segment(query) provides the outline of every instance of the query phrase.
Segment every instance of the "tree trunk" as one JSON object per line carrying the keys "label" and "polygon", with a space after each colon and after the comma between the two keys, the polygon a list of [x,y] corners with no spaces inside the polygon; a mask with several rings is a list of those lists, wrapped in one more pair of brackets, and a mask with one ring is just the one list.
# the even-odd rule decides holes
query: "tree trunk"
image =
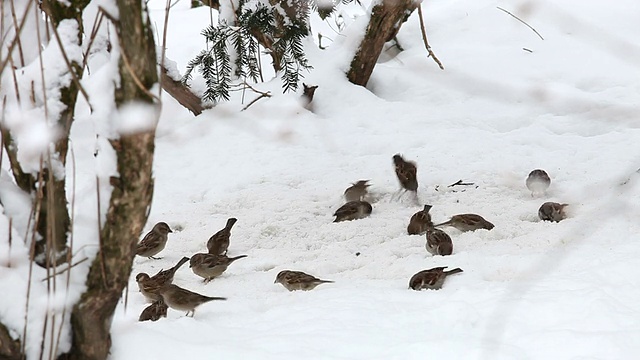
{"label": "tree trunk", "polygon": [[417,8],[419,1],[411,0],[380,0],[380,3],[376,5],[372,8],[370,20],[366,30],[364,39],[361,43],[357,52],[351,63],[347,76],[350,82],[357,85],[366,86],[369,80],[385,42],[389,41],[394,38],[399,30],[402,23],[407,20],[413,11]]}
{"label": "tree trunk", "polygon": [[[65,187],[66,179],[50,176],[50,172],[46,168],[43,178],[44,186],[43,196],[36,229],[41,237],[36,247],[36,262],[41,266],[58,265],[66,260],[67,236],[70,229],[70,220]],[[72,80],[69,85],[60,89],[60,102],[66,106],[61,112],[57,121],[58,127],[62,135],[55,144],[55,153],[50,155],[55,159],[46,159],[44,163],[46,167],[51,166],[50,161],[57,161],[65,166],[68,149],[68,140],[74,117],[74,112],[79,90],[77,83]],[[90,0],[73,0],[66,3],[53,0],[43,0],[42,9],[50,18],[54,27],[58,27],[62,21],[68,19],[75,20],[78,26],[77,43],[82,45],[83,31],[82,13],[85,7],[89,4]],[[77,79],[82,78],[83,72],[82,66],[73,60],[68,71],[73,73],[73,77]],[[31,194],[36,192],[35,186],[30,189]],[[52,44],[57,41],[52,39]]]}
{"label": "tree trunk", "polygon": [[10,335],[9,331],[4,325],[0,323],[0,359],[7,360],[21,360],[24,358],[21,352],[20,340],[14,340]]}
{"label": "tree trunk", "polygon": [[[119,139],[110,141],[116,152],[119,177],[111,179],[113,188],[105,223],[101,231],[101,248],[93,262],[87,278],[87,290],[73,309],[71,320],[73,334],[71,351],[66,357],[70,359],[95,360],[107,358],[111,344],[110,333],[112,317],[122,293],[129,279],[137,241],[145,223],[153,192],[152,166],[154,147],[155,127],[144,132],[122,135]],[[158,80],[154,39],[147,11],[143,6],[144,2],[137,0],[116,0],[121,15],[117,24],[122,57],[120,61],[121,87],[115,90],[116,103],[120,106],[132,101],[146,102],[154,106],[149,90]]]}

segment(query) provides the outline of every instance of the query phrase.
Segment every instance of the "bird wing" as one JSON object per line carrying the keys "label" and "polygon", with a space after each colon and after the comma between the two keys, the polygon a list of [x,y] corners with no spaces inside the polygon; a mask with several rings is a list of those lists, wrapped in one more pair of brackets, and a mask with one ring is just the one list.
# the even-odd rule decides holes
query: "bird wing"
{"label": "bird wing", "polygon": [[338,208],[334,214],[334,216],[343,217],[355,214],[358,212],[358,206],[354,204],[350,203],[349,203],[342,205],[339,209]]}

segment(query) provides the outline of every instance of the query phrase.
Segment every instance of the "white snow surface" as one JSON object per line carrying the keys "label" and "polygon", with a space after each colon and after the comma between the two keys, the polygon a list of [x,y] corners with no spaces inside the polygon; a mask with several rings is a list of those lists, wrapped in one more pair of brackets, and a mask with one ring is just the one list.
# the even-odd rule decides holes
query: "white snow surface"
{"label": "white snow surface", "polygon": [[[243,105],[239,95],[195,117],[164,93],[154,161],[155,191],[146,232],[163,220],[174,230],[159,261],[136,257],[127,295],[113,318],[111,358],[119,360],[197,358],[256,359],[633,359],[640,353],[640,235],[640,147],[640,26],[640,2],[566,1],[433,0],[421,4],[431,47],[446,68],[440,70],[424,49],[417,12],[402,27],[397,37],[405,51],[381,57],[367,88],[352,85],[343,76],[367,22],[362,16],[340,20],[353,25],[346,38],[330,30],[337,25],[314,18],[311,28],[329,38],[321,51],[310,39],[306,45],[313,70],[305,75],[304,83],[318,85],[311,113],[298,102],[300,94],[282,94],[279,77],[255,86],[274,95],[239,111],[257,95],[248,91]],[[98,81],[85,83],[96,102],[93,116],[81,104],[73,132],[77,169],[75,237],[90,257],[95,251],[96,174],[104,180],[114,172],[113,153],[104,136],[114,129],[104,124],[110,112],[114,60],[101,53],[92,72]],[[229,255],[249,255],[231,265],[225,274],[206,285],[184,265],[177,273],[173,283],[203,294],[229,298],[199,306],[193,318],[170,309],[168,318],[153,322],[136,321],[146,302],[138,291],[134,275],[169,268],[182,257],[205,251],[207,238],[223,227],[228,217],[239,218],[232,231]],[[460,213],[478,213],[496,225],[494,229],[464,233],[444,227],[454,242],[453,256],[432,256],[425,250],[425,237],[405,234],[410,216],[428,203],[436,223]],[[205,45],[200,32],[210,22],[209,8],[189,9],[189,2],[181,1],[170,10],[166,55],[181,72]],[[0,240],[0,286],[26,294],[27,248],[15,230],[12,248]],[[358,179],[370,179],[375,200],[370,218],[333,224],[333,212],[344,203],[343,190]],[[42,306],[58,309],[77,300],[88,261],[74,272],[69,299],[32,300],[30,307],[30,355],[38,354]],[[398,152],[418,164],[419,205],[406,195],[398,201],[390,199],[399,187],[390,158]],[[440,291],[408,290],[408,279],[418,271],[438,266],[461,267],[465,272],[448,278]],[[289,292],[273,280],[283,269],[298,270],[332,281],[308,292]],[[0,320],[22,331],[24,295],[0,298]],[[536,167],[547,170],[553,182],[545,195],[533,197],[524,185],[527,174]],[[569,203],[569,218],[559,223],[540,222],[536,210],[546,201]],[[150,0],[151,19],[162,35],[165,1]],[[46,296],[43,271],[35,268],[34,294]],[[366,14],[355,4],[339,11],[347,17]],[[499,10],[498,5],[535,27],[544,40],[516,19]],[[109,187],[101,183],[103,217]],[[1,216],[0,235],[9,233],[7,217]],[[119,125],[138,111],[122,112]],[[460,179],[475,185],[447,187]],[[194,89],[203,88],[194,71]]]}

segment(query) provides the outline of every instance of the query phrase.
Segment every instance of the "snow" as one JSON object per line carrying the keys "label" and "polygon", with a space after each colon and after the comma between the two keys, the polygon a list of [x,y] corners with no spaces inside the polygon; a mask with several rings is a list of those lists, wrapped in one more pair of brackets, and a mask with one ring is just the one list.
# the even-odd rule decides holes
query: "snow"
{"label": "snow", "polygon": [[[346,36],[330,33],[329,23],[312,22],[312,29],[333,38],[327,51],[307,44],[311,70],[303,82],[318,86],[311,113],[298,103],[299,94],[282,94],[279,78],[255,86],[274,95],[239,111],[258,94],[247,92],[241,105],[240,94],[195,118],[165,93],[158,127],[154,165],[155,191],[146,231],[161,220],[174,228],[161,260],[136,258],[126,300],[117,308],[113,323],[111,359],[169,359],[210,356],[231,359],[422,359],[428,357],[447,359],[631,359],[640,354],[640,310],[639,249],[640,181],[637,146],[640,135],[638,112],[640,47],[638,21],[640,5],[631,0],[612,3],[570,0],[552,3],[541,1],[437,0],[422,3],[430,45],[445,67],[444,72],[426,55],[416,12],[402,27],[398,38],[405,51],[378,63],[367,88],[350,85],[343,75],[366,25],[365,10],[353,3],[336,13],[345,14]],[[108,177],[116,172],[108,140],[118,130],[148,126],[144,111],[135,107],[115,118],[111,93],[117,64],[115,52],[91,55],[91,76],[82,80],[92,100],[93,114],[82,99],[72,133],[76,174],[74,181],[78,259],[96,254],[96,174],[100,179],[103,218],[108,200]],[[228,217],[239,218],[232,231],[229,255],[249,255],[231,265],[224,275],[206,285],[185,266],[176,273],[175,284],[206,295],[228,297],[227,301],[201,305],[192,318],[170,309],[167,320],[139,323],[138,316],[147,304],[137,289],[134,274],[168,269],[182,257],[204,251],[207,238],[223,227]],[[425,249],[425,237],[406,235],[408,220],[428,202],[435,223],[461,213],[478,213],[496,225],[494,229],[464,233],[444,227],[454,242],[452,257],[431,256]],[[200,31],[211,21],[208,8],[189,9],[189,2],[179,2],[170,10],[167,56],[179,71],[205,46]],[[37,357],[42,331],[42,306],[58,309],[78,299],[89,261],[72,270],[70,297],[46,296],[45,273],[36,267],[31,298],[47,299],[30,302],[29,358]],[[28,264],[22,231],[15,231],[12,249],[0,239],[0,285],[25,295]],[[333,224],[333,212],[343,204],[342,193],[354,180],[371,179],[375,200],[370,218]],[[407,195],[391,201],[398,187],[390,158],[397,152],[418,164],[419,205]],[[438,266],[459,267],[465,271],[447,279],[441,291],[409,291],[408,279],[418,271]],[[273,280],[283,269],[300,270],[334,282],[307,292],[289,292]],[[21,334],[25,309],[23,296],[0,297],[0,319]],[[540,222],[536,210],[547,200],[570,204],[568,219],[558,223]],[[532,197],[524,182],[529,171],[544,168],[553,180],[546,194]],[[149,1],[153,23],[162,35],[165,1]],[[520,22],[495,7],[511,11],[539,31],[544,40]],[[14,193],[2,172],[0,192]],[[0,234],[8,234],[8,219],[0,216]],[[475,185],[447,187],[460,179]],[[6,217],[17,212],[4,206]],[[194,75],[194,88],[203,86]]]}
{"label": "snow", "polygon": [[115,116],[114,115],[113,124],[115,133],[124,135],[129,134],[133,134],[148,131],[155,128],[157,120],[157,112],[152,105],[141,103],[133,103],[123,105]]}

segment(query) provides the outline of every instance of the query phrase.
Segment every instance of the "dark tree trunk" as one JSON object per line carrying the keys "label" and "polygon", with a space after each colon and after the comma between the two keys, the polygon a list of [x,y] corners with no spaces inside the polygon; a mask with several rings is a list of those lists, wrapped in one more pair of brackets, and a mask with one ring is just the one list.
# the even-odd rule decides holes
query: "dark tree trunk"
{"label": "dark tree trunk", "polygon": [[376,5],[372,8],[370,20],[366,30],[364,39],[361,43],[357,52],[351,63],[347,76],[350,82],[357,85],[366,86],[372,73],[378,58],[383,48],[385,42],[389,41],[395,37],[402,23],[407,20],[410,15],[417,7],[419,2],[412,0],[383,0],[380,4]]}
{"label": "dark tree trunk", "polygon": [[[205,5],[210,7],[216,10],[218,10],[220,6],[219,0],[192,0],[192,8],[197,7],[201,5]],[[195,4],[196,2],[197,4],[197,5]]]}
{"label": "dark tree trunk", "polygon": [[0,359],[7,360],[20,360],[25,359],[21,352],[20,340],[14,340],[10,335],[8,329],[4,325],[0,323]]}
{"label": "dark tree trunk", "polygon": [[261,30],[257,29],[251,29],[251,33],[255,38],[261,46],[268,50],[268,54],[272,57],[272,65],[276,73],[282,69],[282,64],[281,66],[282,58],[282,53],[275,48],[274,43],[274,39],[270,35],[264,34]]}
{"label": "dark tree trunk", "polygon": [[[71,359],[94,360],[106,359],[111,345],[110,332],[112,316],[130,276],[136,243],[146,220],[153,192],[152,166],[154,147],[155,128],[140,133],[123,135],[118,139],[111,142],[117,154],[117,168],[120,176],[111,180],[113,188],[105,223],[100,234],[102,246],[93,262],[87,278],[87,290],[73,309],[71,323],[73,331],[71,352],[64,357]],[[154,39],[146,8],[142,7],[144,2],[137,0],[117,0],[120,16],[117,24],[122,56],[120,61],[121,87],[115,90],[116,103],[120,106],[134,100],[148,103],[155,107],[149,90],[158,80]]]}

